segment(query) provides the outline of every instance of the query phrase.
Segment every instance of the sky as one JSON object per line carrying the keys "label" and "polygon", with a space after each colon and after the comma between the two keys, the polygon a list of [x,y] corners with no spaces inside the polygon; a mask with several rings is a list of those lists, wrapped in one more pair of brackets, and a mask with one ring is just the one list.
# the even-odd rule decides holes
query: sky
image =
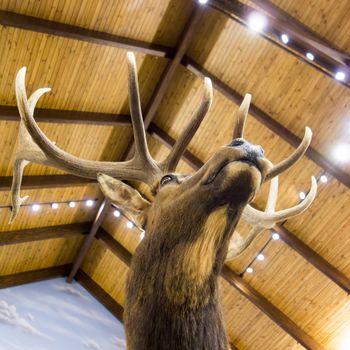
{"label": "sky", "polygon": [[59,278],[0,290],[0,350],[107,350],[119,350],[126,349],[123,325],[102,305],[95,299],[81,286],[76,282],[67,285],[64,278]]}

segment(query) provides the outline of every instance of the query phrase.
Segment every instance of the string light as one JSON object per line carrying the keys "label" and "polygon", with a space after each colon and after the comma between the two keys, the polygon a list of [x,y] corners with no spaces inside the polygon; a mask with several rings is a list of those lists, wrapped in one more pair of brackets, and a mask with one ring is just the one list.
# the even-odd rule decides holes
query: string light
{"label": "string light", "polygon": [[289,42],[289,38],[287,34],[282,34],[281,37],[282,42],[285,44],[287,44]]}
{"label": "string light", "polygon": [[345,162],[349,160],[350,160],[350,145],[344,144],[337,144],[339,145],[335,146],[332,153],[334,158],[338,161],[341,162]]}
{"label": "string light", "polygon": [[116,211],[115,209],[113,215],[117,218],[119,218],[121,216],[121,212],[120,211],[116,209]]}
{"label": "string light", "polygon": [[134,223],[131,221],[127,221],[126,225],[128,229],[129,228],[130,229],[134,227]]}
{"label": "string light", "polygon": [[52,203],[51,206],[51,208],[55,210],[59,208],[59,204],[55,202],[56,203]]}
{"label": "string light", "polygon": [[68,204],[68,205],[70,208],[74,208],[76,206],[76,202],[72,201],[71,200]]}
{"label": "string light", "polygon": [[314,59],[314,55],[312,53],[308,52],[307,51],[306,56],[310,61],[313,61]]}
{"label": "string light", "polygon": [[94,201],[90,199],[86,201],[86,206],[88,207],[92,207],[94,205]]}
{"label": "string light", "polygon": [[259,32],[263,30],[266,26],[267,24],[267,20],[265,16],[260,13],[256,12],[254,12],[250,14],[248,18],[248,26],[254,31]]}
{"label": "string light", "polygon": [[253,273],[253,268],[249,266],[248,268],[247,266],[246,272],[250,274]]}
{"label": "string light", "polygon": [[261,253],[259,254],[258,254],[257,258],[259,261],[263,261],[265,258],[265,256]]}
{"label": "string light", "polygon": [[326,175],[321,175],[320,179],[321,183],[327,183],[328,179]]}
{"label": "string light", "polygon": [[280,236],[278,233],[274,232],[272,235],[272,239],[275,240],[279,240]]}
{"label": "string light", "polygon": [[199,0],[197,1],[201,4],[205,4],[209,1],[207,0]]}
{"label": "string light", "polygon": [[40,205],[38,204],[32,204],[31,209],[32,207],[32,211],[37,212],[40,210]]}
{"label": "string light", "polygon": [[338,71],[335,75],[335,79],[339,81],[344,81],[346,76],[344,72],[340,71]]}

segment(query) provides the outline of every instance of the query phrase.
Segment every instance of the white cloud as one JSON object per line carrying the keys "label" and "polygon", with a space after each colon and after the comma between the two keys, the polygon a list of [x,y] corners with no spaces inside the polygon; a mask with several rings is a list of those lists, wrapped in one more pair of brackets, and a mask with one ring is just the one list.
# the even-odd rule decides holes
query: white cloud
{"label": "white cloud", "polygon": [[33,326],[24,318],[20,316],[17,312],[16,307],[15,305],[9,305],[6,301],[2,300],[0,302],[0,322],[11,326],[19,328],[24,331],[28,333],[36,336],[45,337],[44,335]]}
{"label": "white cloud", "polygon": [[34,321],[34,317],[31,313],[27,313],[26,317],[28,320],[33,322]]}
{"label": "white cloud", "polygon": [[77,297],[86,299],[87,300],[91,300],[87,297],[80,291],[75,287],[67,284],[61,284],[59,285],[55,285],[55,289],[58,291]]}
{"label": "white cloud", "polygon": [[125,339],[122,339],[116,336],[113,336],[112,340],[112,344],[115,346],[116,346],[120,349],[126,349],[126,343]]}
{"label": "white cloud", "polygon": [[89,340],[84,340],[82,343],[88,348],[96,350],[103,350],[101,346],[95,341],[91,339],[87,339]]}

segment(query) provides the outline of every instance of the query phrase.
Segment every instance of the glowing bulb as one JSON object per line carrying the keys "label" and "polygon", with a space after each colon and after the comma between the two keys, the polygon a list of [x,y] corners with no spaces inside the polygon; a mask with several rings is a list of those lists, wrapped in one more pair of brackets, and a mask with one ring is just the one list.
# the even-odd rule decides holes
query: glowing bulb
{"label": "glowing bulb", "polygon": [[340,81],[344,81],[344,80],[346,76],[344,72],[340,71],[338,71],[335,76],[336,80]]}
{"label": "glowing bulb", "polygon": [[143,240],[145,236],[145,231],[141,231],[140,235],[140,239]]}
{"label": "glowing bulb", "polygon": [[134,225],[131,221],[127,221],[127,225],[126,223],[127,228],[131,229],[131,227],[132,229]]}
{"label": "glowing bulb", "polygon": [[121,214],[119,210],[115,210],[113,214],[116,218],[118,218],[122,215]]}
{"label": "glowing bulb", "polygon": [[299,194],[299,198],[302,200],[303,200],[307,197],[306,196],[305,192],[300,192]]}
{"label": "glowing bulb", "polygon": [[281,236],[277,233],[275,231],[272,235],[273,240],[278,240],[280,237]]}
{"label": "glowing bulb", "polygon": [[344,144],[338,144],[333,150],[333,156],[337,161],[341,162],[345,162],[349,160],[350,160],[350,145]]}
{"label": "glowing bulb", "polygon": [[282,42],[285,44],[287,44],[289,42],[289,38],[288,35],[284,34],[282,34],[281,37]]}
{"label": "glowing bulb", "polygon": [[33,204],[31,207],[34,212],[38,212],[40,209],[40,205],[38,204]]}
{"label": "glowing bulb", "polygon": [[322,183],[327,183],[328,179],[326,175],[321,175],[320,180]]}
{"label": "glowing bulb", "polygon": [[86,206],[91,207],[93,206],[94,202],[94,201],[90,199],[86,201]]}
{"label": "glowing bulb", "polygon": [[58,209],[59,205],[58,203],[52,203],[51,206],[52,209]]}
{"label": "glowing bulb", "polygon": [[252,267],[248,267],[246,270],[247,273],[253,273],[253,268]]}
{"label": "glowing bulb", "polygon": [[256,12],[254,12],[250,14],[248,18],[248,24],[250,28],[254,31],[258,32],[262,31],[265,28],[267,24],[267,20],[265,16],[260,13]]}
{"label": "glowing bulb", "polygon": [[343,334],[339,349],[340,350],[347,350],[349,349],[350,341],[350,329],[349,329],[344,333],[346,334]]}
{"label": "glowing bulb", "polygon": [[74,208],[76,206],[76,202],[72,201],[68,203],[68,204],[70,208]]}
{"label": "glowing bulb", "polygon": [[314,55],[312,53],[308,52],[307,51],[306,56],[307,58],[312,61],[314,60]]}
{"label": "glowing bulb", "polygon": [[264,255],[260,253],[261,254],[258,254],[257,258],[259,261],[263,261],[265,259]]}
{"label": "glowing bulb", "polygon": [[201,4],[205,4],[209,1],[207,0],[199,0],[197,1]]}

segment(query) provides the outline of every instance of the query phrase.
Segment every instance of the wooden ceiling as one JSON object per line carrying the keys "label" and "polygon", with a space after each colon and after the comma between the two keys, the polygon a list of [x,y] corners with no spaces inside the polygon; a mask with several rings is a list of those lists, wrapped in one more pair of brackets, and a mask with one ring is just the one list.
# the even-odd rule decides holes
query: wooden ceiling
{"label": "wooden ceiling", "polygon": [[[350,129],[349,111],[350,99],[350,81],[339,82],[333,78],[337,68],[346,72],[349,79],[349,0],[296,1],[214,0],[203,6],[188,0],[152,0],[108,1],[96,0],[24,1],[0,0],[0,193],[0,286],[4,287],[69,273],[73,263],[78,273],[74,276],[119,317],[124,300],[124,287],[130,258],[140,239],[140,230],[125,228],[126,218],[115,218],[109,202],[98,215],[103,196],[95,183],[65,175],[56,169],[35,165],[26,167],[22,193],[30,195],[28,203],[65,202],[55,211],[45,204],[36,213],[28,206],[22,208],[14,224],[9,226],[10,180],[17,141],[18,115],[15,109],[14,79],[19,67],[28,66],[27,87],[29,91],[44,86],[52,86],[52,92],[39,101],[37,118],[43,131],[62,148],[86,159],[118,161],[127,156],[132,148],[132,136],[128,113],[126,49],[135,50],[139,71],[141,97],[152,155],[157,159],[163,159],[172,143],[177,139],[201,99],[202,75],[208,75],[213,79],[215,90],[213,106],[191,143],[178,170],[192,173],[230,138],[234,115],[241,97],[248,92],[254,96],[246,131],[246,139],[263,146],[270,160],[276,163],[292,151],[308,125],[314,132],[312,147],[305,158],[281,178],[278,209],[298,203],[300,191],[308,191],[311,176],[326,173],[329,182],[320,183],[316,201],[307,212],[277,227],[282,239],[270,242],[271,232],[266,230],[245,254],[227,265],[222,274],[221,295],[228,333],[233,348],[250,350],[313,349],[345,350],[350,348],[350,163],[334,158],[334,149],[343,143],[349,147]],[[261,35],[247,28],[245,15],[254,8],[269,15],[270,27]],[[285,46],[276,34],[283,23],[291,42]],[[65,204],[71,200],[81,201],[90,198],[97,199],[92,208],[79,201],[74,209]],[[304,46],[319,50],[312,63],[305,58]],[[267,188],[263,188],[254,204],[263,208]],[[265,261],[252,261],[269,240],[264,250]],[[250,227],[240,222],[239,229],[245,235]],[[249,264],[254,268],[254,274],[242,273]],[[94,218],[101,224],[100,228],[92,224]],[[82,250],[87,252],[81,265],[76,263],[83,259]]]}

